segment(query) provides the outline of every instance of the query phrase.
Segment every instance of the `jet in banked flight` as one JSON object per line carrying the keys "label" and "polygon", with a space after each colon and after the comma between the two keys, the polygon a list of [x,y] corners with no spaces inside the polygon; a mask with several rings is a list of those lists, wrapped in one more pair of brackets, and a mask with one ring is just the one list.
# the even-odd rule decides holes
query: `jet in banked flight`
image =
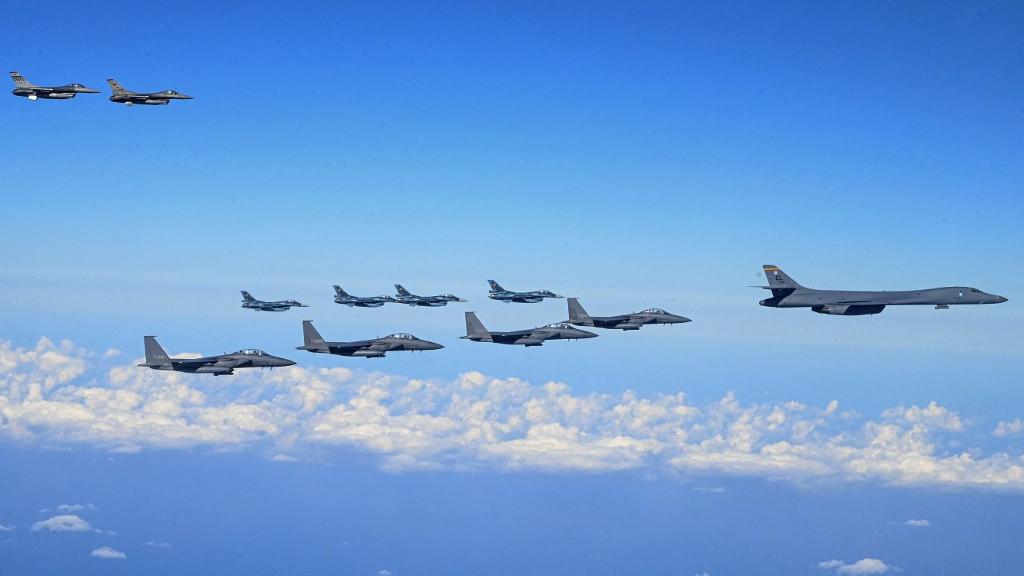
{"label": "jet in banked flight", "polygon": [[643,326],[649,324],[676,324],[690,322],[689,318],[669,313],[659,308],[651,308],[627,314],[612,316],[590,316],[580,304],[576,298],[568,298],[568,304],[569,322],[574,325],[623,330],[638,330]]}
{"label": "jet in banked flight", "polygon": [[399,284],[394,284],[397,293],[393,300],[395,302],[415,306],[438,307],[445,306],[450,302],[466,302],[468,301],[451,294],[443,294],[431,296],[419,296],[411,293]]}
{"label": "jet in banked flight", "polygon": [[556,323],[525,330],[494,332],[487,330],[474,312],[466,312],[465,317],[467,334],[459,338],[479,342],[488,342],[501,344],[531,346],[541,346],[546,340],[571,340],[597,337],[597,334],[575,328],[567,323]]}
{"label": "jet in banked flight", "polygon": [[338,285],[334,285],[335,294],[334,303],[346,305],[350,307],[379,307],[389,302],[395,302],[395,299],[387,295],[368,297],[361,297],[350,295]]}
{"label": "jet in banked flight", "polygon": [[15,89],[11,92],[15,95],[28,98],[29,100],[46,99],[69,99],[73,98],[80,93],[99,93],[99,90],[89,88],[81,84],[76,83],[59,86],[47,87],[34,85],[18,72],[14,71],[9,73],[15,83]]}
{"label": "jet in banked flight", "polygon": [[506,290],[494,280],[488,280],[490,287],[489,298],[509,303],[535,303],[540,302],[546,298],[561,298],[564,297],[547,290],[540,290],[524,292],[518,292]]}
{"label": "jet in banked flight", "polygon": [[241,293],[243,300],[241,306],[244,308],[260,311],[268,311],[275,312],[286,311],[293,307],[309,307],[295,300],[271,301],[262,301],[254,298],[251,294],[242,289]]}
{"label": "jet in banked flight", "polygon": [[422,351],[443,349],[443,345],[418,338],[410,334],[404,333],[398,333],[379,338],[351,342],[325,341],[310,321],[302,321],[304,345],[296,349],[316,353],[326,353],[352,357],[379,358],[385,356],[387,352],[398,351]]}
{"label": "jet in banked flight", "polygon": [[122,103],[132,107],[133,104],[150,105],[166,105],[172,100],[177,100],[192,99],[193,97],[171,90],[147,93],[139,93],[130,91],[123,88],[115,79],[108,79],[107,82],[110,86],[112,90],[112,94],[108,100],[118,103]]}
{"label": "jet in banked flight", "polygon": [[138,365],[156,370],[168,370],[191,373],[212,374],[216,376],[233,374],[233,370],[239,368],[268,368],[292,366],[296,363],[287,359],[274,356],[257,349],[243,349],[233,353],[210,357],[192,358],[170,358],[153,336],[145,336],[144,341],[146,362]]}
{"label": "jet in banked flight", "polygon": [[937,309],[948,309],[950,305],[973,304],[990,304],[1006,302],[1007,298],[987,293],[972,287],[946,287],[904,291],[862,291],[820,290],[803,287],[775,265],[764,265],[763,269],[770,285],[759,287],[772,291],[772,297],[758,302],[762,306],[778,308],[808,308],[817,313],[835,315],[870,315],[882,312],[886,306],[899,305],[933,305]]}

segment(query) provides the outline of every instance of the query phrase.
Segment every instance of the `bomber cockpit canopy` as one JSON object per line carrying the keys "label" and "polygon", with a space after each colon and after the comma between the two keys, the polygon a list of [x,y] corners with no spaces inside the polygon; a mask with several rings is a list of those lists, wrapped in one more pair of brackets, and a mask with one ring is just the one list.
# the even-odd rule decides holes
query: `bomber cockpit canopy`
{"label": "bomber cockpit canopy", "polygon": [[237,354],[253,356],[263,356],[266,354],[262,350],[256,349],[243,349],[236,352]]}
{"label": "bomber cockpit canopy", "polygon": [[417,338],[413,335],[408,333],[396,333],[388,336],[388,338],[393,338],[407,340],[412,340]]}
{"label": "bomber cockpit canopy", "polygon": [[664,310],[659,308],[651,308],[643,310],[639,313],[650,314],[656,314],[663,315],[668,313]]}

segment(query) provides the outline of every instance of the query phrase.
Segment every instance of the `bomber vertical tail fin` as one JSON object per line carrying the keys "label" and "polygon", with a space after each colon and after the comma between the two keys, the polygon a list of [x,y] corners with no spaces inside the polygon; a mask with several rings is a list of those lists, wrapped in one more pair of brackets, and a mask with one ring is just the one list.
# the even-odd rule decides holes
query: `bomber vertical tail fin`
{"label": "bomber vertical tail fin", "polygon": [[591,326],[593,325],[593,321],[589,314],[588,314],[579,302],[577,298],[568,298],[567,302],[569,318],[569,322],[573,324]]}
{"label": "bomber vertical tail fin", "polygon": [[156,340],[156,336],[144,336],[144,344],[146,361],[145,366],[158,366],[170,363],[170,358]]}
{"label": "bomber vertical tail fin", "polygon": [[777,266],[769,264],[764,264],[763,270],[767,278],[770,290],[791,290],[803,287],[784,272]]}
{"label": "bomber vertical tail fin", "polygon": [[491,341],[491,334],[477,317],[474,312],[465,312],[466,332],[466,336],[462,337],[464,339]]}
{"label": "bomber vertical tail fin", "polygon": [[17,88],[28,88],[36,86],[30,82],[22,75],[16,71],[11,71],[10,75],[14,82]]}

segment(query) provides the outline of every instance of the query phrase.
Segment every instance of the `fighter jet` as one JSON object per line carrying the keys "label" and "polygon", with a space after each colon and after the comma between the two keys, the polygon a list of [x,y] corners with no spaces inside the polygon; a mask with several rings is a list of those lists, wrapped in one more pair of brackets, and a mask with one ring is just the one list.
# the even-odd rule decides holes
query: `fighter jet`
{"label": "fighter jet", "polygon": [[417,338],[411,334],[403,333],[398,333],[379,338],[349,342],[335,342],[325,341],[309,320],[302,322],[303,329],[304,345],[296,349],[316,353],[326,353],[352,357],[377,358],[384,357],[387,352],[398,351],[421,351],[443,349],[443,345]]}
{"label": "fighter jet", "polygon": [[419,296],[411,293],[399,284],[394,284],[397,293],[393,300],[395,302],[415,306],[438,307],[445,306],[450,302],[466,302],[468,301],[451,294],[445,294],[430,296]]}
{"label": "fighter jet", "polygon": [[243,349],[233,353],[216,356],[190,359],[182,359],[170,358],[156,340],[155,336],[145,336],[144,341],[146,362],[138,365],[156,370],[169,370],[192,373],[211,374],[216,376],[231,375],[236,368],[268,368],[292,366],[296,363],[287,359],[274,356],[257,349]]}
{"label": "fighter jet", "polygon": [[51,87],[39,86],[34,85],[18,72],[12,71],[10,74],[16,86],[12,93],[17,96],[26,97],[30,100],[34,101],[38,99],[69,99],[73,98],[80,93],[99,93],[99,90],[93,89],[77,83]]}
{"label": "fighter jet", "polygon": [[480,342],[487,342],[510,345],[541,346],[546,340],[571,340],[597,337],[597,334],[575,328],[567,323],[555,323],[530,329],[522,330],[499,332],[488,331],[477,317],[474,312],[466,312],[465,317],[467,334],[459,338]]}
{"label": "fighter jet", "polygon": [[244,308],[260,311],[266,311],[275,312],[286,311],[293,307],[308,307],[295,300],[273,301],[263,301],[255,299],[251,294],[244,290],[241,291],[243,300],[241,306]]}
{"label": "fighter jet", "polygon": [[138,93],[126,90],[115,79],[107,79],[107,83],[111,86],[112,94],[108,100],[118,103],[122,103],[131,106],[135,104],[150,105],[166,105],[172,100],[177,100],[192,99],[193,97],[182,94],[173,90],[167,90],[149,93]]}
{"label": "fighter jet", "polygon": [[488,280],[490,287],[489,298],[502,301],[508,303],[535,303],[540,302],[546,298],[561,298],[564,297],[547,290],[540,290],[525,292],[517,292],[506,290],[494,280]]}
{"label": "fighter jet", "polygon": [[689,318],[669,313],[659,308],[651,308],[627,314],[612,316],[590,316],[580,304],[577,298],[568,298],[568,304],[569,322],[574,325],[623,330],[638,330],[643,326],[649,324],[677,324],[691,322]]}
{"label": "fighter jet", "polygon": [[350,307],[379,307],[388,302],[395,302],[395,299],[390,296],[385,295],[370,297],[363,297],[353,296],[349,294],[338,285],[334,285],[335,294],[334,303],[346,305]]}
{"label": "fighter jet", "polygon": [[990,304],[1007,302],[1007,298],[987,293],[971,287],[946,287],[907,291],[861,291],[819,290],[803,287],[775,265],[762,265],[769,285],[757,287],[771,290],[773,297],[759,301],[762,306],[778,308],[808,308],[817,313],[835,315],[871,315],[880,313],[888,305],[934,305],[935,309],[948,309],[950,305],[971,304]]}

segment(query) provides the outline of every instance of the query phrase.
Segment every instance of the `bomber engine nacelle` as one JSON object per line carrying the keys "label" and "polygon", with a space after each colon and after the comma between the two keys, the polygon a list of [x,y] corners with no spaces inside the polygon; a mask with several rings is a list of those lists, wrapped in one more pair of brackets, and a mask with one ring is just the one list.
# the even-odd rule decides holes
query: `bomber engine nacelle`
{"label": "bomber engine nacelle", "polygon": [[213,374],[217,376],[222,375],[229,375],[233,373],[232,368],[213,366],[203,366],[195,370],[196,373],[206,373]]}
{"label": "bomber engine nacelle", "polygon": [[814,306],[810,309],[816,313],[834,315],[870,315],[877,314],[883,311],[886,305],[855,305],[833,304],[825,304],[823,305]]}
{"label": "bomber engine nacelle", "polygon": [[358,350],[351,355],[358,357],[373,358],[377,358],[384,357],[385,353],[380,351],[370,350]]}

